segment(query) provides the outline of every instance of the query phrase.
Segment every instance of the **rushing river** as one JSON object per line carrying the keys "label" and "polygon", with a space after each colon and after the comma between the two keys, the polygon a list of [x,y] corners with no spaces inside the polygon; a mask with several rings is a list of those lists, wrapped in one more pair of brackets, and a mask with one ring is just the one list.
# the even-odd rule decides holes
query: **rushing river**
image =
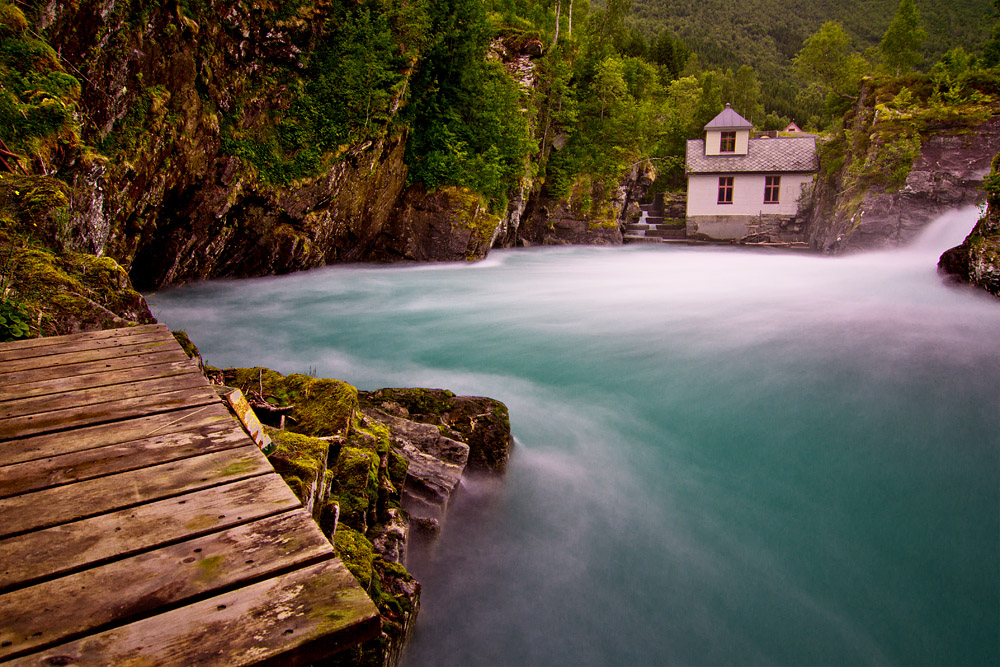
{"label": "rushing river", "polygon": [[517,446],[504,482],[466,480],[435,551],[410,563],[424,587],[421,615],[404,666],[541,665],[695,665],[1000,664],[1000,302],[971,290],[945,287],[935,273],[937,256],[969,233],[977,212],[970,208],[941,219],[911,248],[839,258],[715,247],[550,248],[496,252],[476,264],[332,267],[278,278],[207,282],[149,295],[154,314],[173,329],[186,329],[212,366],[266,366],[342,379],[366,390],[386,386],[426,386],[495,397],[508,403]]}

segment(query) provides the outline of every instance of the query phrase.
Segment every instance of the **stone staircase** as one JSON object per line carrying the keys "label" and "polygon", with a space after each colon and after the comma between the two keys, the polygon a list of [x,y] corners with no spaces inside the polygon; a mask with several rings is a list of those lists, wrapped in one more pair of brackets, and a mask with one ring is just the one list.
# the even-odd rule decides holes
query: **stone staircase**
{"label": "stone staircase", "polygon": [[660,243],[672,241],[686,241],[686,229],[682,221],[679,225],[674,219],[667,223],[664,216],[662,203],[655,204],[640,204],[641,215],[638,221],[627,225],[623,239],[624,243]]}

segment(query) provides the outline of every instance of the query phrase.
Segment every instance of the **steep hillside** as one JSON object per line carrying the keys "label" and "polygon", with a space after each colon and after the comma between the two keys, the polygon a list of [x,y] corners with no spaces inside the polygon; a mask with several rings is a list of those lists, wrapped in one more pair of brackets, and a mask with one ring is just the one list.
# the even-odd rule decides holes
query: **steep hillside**
{"label": "steep hillside", "polygon": [[[899,0],[869,0],[865,2],[845,2],[837,0],[820,0],[804,3],[794,0],[748,0],[737,3],[720,0],[633,0],[632,21],[635,26],[651,35],[666,28],[684,39],[705,64],[722,67],[746,63],[769,75],[786,71],[790,60],[802,47],[803,42],[826,21],[835,20],[842,23],[855,40],[855,47],[860,51],[877,45],[888,27]],[[960,2],[945,0],[916,0],[927,34],[926,63],[933,63],[945,52],[958,45],[972,52],[981,48],[990,35],[991,0],[964,0]]]}
{"label": "steep hillside", "polygon": [[[794,78],[790,62],[806,41],[826,21],[835,20],[841,22],[852,39],[854,49],[861,52],[878,45],[896,10],[899,0],[875,0],[845,2],[838,0],[820,0],[805,3],[794,0],[747,0],[742,3],[720,0],[634,0],[630,24],[647,35],[654,35],[665,29],[677,36],[698,56],[701,65],[716,68],[737,67],[744,64],[752,65],[762,77],[766,110],[807,122],[801,105],[795,103],[800,84]],[[924,48],[924,68],[928,67],[949,50],[960,46],[970,53],[979,50],[989,37],[994,13],[990,0],[915,0],[928,36]]]}

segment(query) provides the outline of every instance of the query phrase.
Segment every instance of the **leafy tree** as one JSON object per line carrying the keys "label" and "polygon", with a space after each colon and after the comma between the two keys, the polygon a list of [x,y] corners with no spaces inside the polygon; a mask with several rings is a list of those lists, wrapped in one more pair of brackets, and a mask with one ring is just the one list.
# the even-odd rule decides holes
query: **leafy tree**
{"label": "leafy tree", "polygon": [[727,70],[723,86],[723,95],[726,101],[732,104],[739,113],[755,124],[763,119],[765,114],[761,96],[762,94],[761,85],[755,70],[750,65],[742,65],[734,74],[731,70]]}
{"label": "leafy tree", "polygon": [[405,155],[411,182],[422,182],[431,190],[447,185],[467,186],[485,195],[495,210],[505,208],[508,193],[522,173],[526,158],[532,149],[530,129],[521,108],[520,91],[499,63],[486,60],[489,37],[485,8],[479,0],[444,0],[428,4],[433,40],[428,46],[412,84],[413,98],[406,109],[411,128]]}
{"label": "leafy tree", "polygon": [[593,90],[600,104],[600,118],[603,122],[607,108],[616,106],[627,94],[628,89],[624,79],[624,68],[622,60],[618,57],[612,56],[603,60],[598,66],[594,79]]}
{"label": "leafy tree", "polygon": [[919,13],[913,0],[900,0],[895,17],[880,42],[879,47],[884,63],[896,76],[909,71],[923,60],[922,47],[927,35],[921,24]]}
{"label": "leafy tree", "polygon": [[822,25],[820,29],[806,40],[802,48],[793,60],[796,73],[809,84],[804,95],[825,98],[828,116],[838,115],[843,109],[845,101],[852,101],[857,94],[861,79],[870,69],[869,63],[859,54],[851,49],[849,37],[841,24],[835,21],[828,21]]}

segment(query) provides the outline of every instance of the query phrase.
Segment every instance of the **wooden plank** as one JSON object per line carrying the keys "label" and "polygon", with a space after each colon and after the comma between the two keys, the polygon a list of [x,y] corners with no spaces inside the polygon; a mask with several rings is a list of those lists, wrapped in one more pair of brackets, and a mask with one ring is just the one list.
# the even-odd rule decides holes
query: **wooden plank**
{"label": "wooden plank", "polygon": [[164,545],[214,532],[302,506],[279,475],[272,473],[143,505],[20,535],[0,542],[0,591],[12,589]]}
{"label": "wooden plank", "polygon": [[143,335],[153,332],[163,332],[168,330],[164,324],[152,324],[77,333],[37,338],[8,342],[0,344],[0,352],[13,350],[34,349],[86,340],[101,340],[109,338],[122,338],[137,335]]}
{"label": "wooden plank", "polygon": [[302,665],[322,658],[342,647],[377,635],[380,625],[376,607],[338,559],[332,559],[194,604],[13,660],[16,666],[57,664],[80,666],[134,665],[181,666],[208,664],[235,666],[258,664],[270,661],[284,665]]}
{"label": "wooden plank", "polygon": [[104,387],[99,387],[24,398],[8,401],[0,402],[0,420],[32,414],[36,414],[92,405],[99,403],[115,402],[140,397],[146,397],[166,392],[207,386],[207,381],[197,370],[189,367],[182,373],[159,378],[133,381]]}
{"label": "wooden plank", "polygon": [[116,358],[105,359],[55,366],[22,369],[18,371],[6,372],[4,364],[0,364],[0,386],[18,384],[106,372],[172,362],[192,362],[180,348],[165,347],[159,351]]}
{"label": "wooden plank", "polygon": [[167,411],[203,405],[221,401],[211,388],[205,387],[188,389],[135,398],[70,408],[0,420],[0,440],[58,431],[90,425],[134,418]]}
{"label": "wooden plank", "polygon": [[79,451],[0,467],[0,499],[29,492],[142,468],[213,452],[248,445],[248,436],[231,418],[228,423],[219,424],[211,428],[167,433],[123,443]]}
{"label": "wooden plank", "polygon": [[168,339],[158,337],[145,342],[115,346],[101,346],[94,349],[73,352],[55,353],[43,356],[6,360],[2,362],[4,372],[20,371],[29,369],[54,366],[142,354],[167,349],[179,348],[177,343],[172,337]]}
{"label": "wooden plank", "polygon": [[[0,347],[0,363],[5,363],[9,361],[33,358],[40,359],[53,354],[59,354],[73,352],[81,352],[103,348],[114,348],[154,341],[176,341],[166,328],[162,328],[141,333],[120,335],[121,330],[111,330],[109,335],[99,338],[71,337],[57,344],[40,344],[35,346],[19,348],[15,347]],[[43,341],[47,339],[37,339]]]}
{"label": "wooden plank", "polygon": [[158,378],[163,378],[192,373],[201,376],[196,361],[188,359],[181,361],[174,361],[152,365],[114,369],[106,368],[103,373],[75,374],[69,376],[47,379],[29,379],[19,383],[3,382],[0,378],[0,402],[18,400],[45,395],[52,395],[65,392],[89,389]]}
{"label": "wooden plank", "polygon": [[7,465],[141,439],[168,432],[207,433],[235,422],[232,416],[221,401],[177,411],[157,413],[153,415],[82,428],[64,433],[38,435],[0,444],[0,465]]}
{"label": "wooden plank", "polygon": [[0,499],[0,537],[52,526],[183,493],[270,472],[274,469],[254,444],[243,447],[199,456],[137,470]]}
{"label": "wooden plank", "polygon": [[107,627],[133,621],[204,595],[216,593],[334,557],[333,548],[303,508],[145,553],[61,578],[0,595],[0,661],[21,655]]}

